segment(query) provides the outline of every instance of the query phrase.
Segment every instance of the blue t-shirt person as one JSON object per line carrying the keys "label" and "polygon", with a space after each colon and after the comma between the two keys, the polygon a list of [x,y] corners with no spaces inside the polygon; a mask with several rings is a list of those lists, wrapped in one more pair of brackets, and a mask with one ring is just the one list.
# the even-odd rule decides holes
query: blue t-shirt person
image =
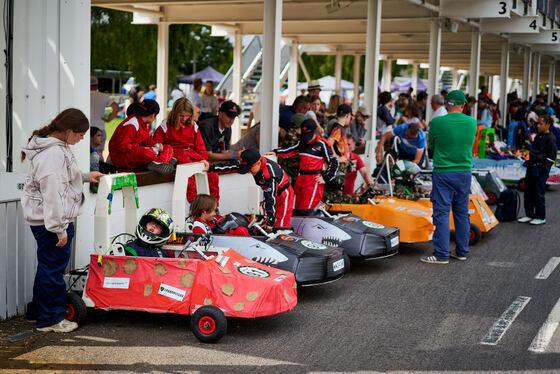
{"label": "blue t-shirt person", "polygon": [[422,150],[426,148],[426,137],[422,129],[420,129],[418,136],[412,139],[408,139],[406,134],[406,130],[410,123],[406,123],[400,125],[393,129],[393,135],[398,136],[401,141],[399,144],[399,146],[403,151],[409,155],[414,156],[418,150]]}

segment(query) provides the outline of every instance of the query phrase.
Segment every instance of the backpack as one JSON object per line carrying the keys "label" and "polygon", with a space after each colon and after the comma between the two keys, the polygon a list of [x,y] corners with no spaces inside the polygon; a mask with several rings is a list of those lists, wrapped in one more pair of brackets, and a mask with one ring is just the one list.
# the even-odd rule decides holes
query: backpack
{"label": "backpack", "polygon": [[494,214],[497,219],[501,222],[508,221],[512,221],[516,220],[518,215],[521,203],[520,195],[517,190],[513,189],[507,189],[501,193],[497,203],[497,208]]}

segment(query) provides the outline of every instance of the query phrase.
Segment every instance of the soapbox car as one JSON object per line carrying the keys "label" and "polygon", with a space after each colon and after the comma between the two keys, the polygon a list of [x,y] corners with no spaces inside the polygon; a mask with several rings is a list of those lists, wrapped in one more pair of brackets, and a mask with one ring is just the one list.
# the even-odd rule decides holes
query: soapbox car
{"label": "soapbox car", "polygon": [[494,170],[490,169],[473,169],[472,174],[476,179],[482,188],[485,193],[487,197],[486,201],[488,205],[496,204],[502,192],[508,188],[506,186]]}
{"label": "soapbox car", "polygon": [[[473,167],[476,169],[480,169],[493,170],[504,183],[516,186],[521,190],[524,190],[526,170],[525,166],[523,166],[524,160],[514,159],[475,159],[473,161]],[[553,166],[552,165],[547,182],[547,185],[551,185],[560,184],[560,168]]]}
{"label": "soapbox car", "polygon": [[[335,245],[329,245],[305,239],[288,228],[275,229],[269,233],[262,229],[257,220],[249,221],[245,216],[238,213],[229,213],[223,220],[217,224],[213,234],[203,235],[190,233],[190,226],[187,222],[186,233],[178,233],[176,239],[168,241],[162,248],[177,254],[190,238],[197,239],[202,237],[203,249],[205,254],[219,254],[229,248],[233,249],[249,259],[283,270],[292,272],[298,284],[304,286],[320,284],[336,280],[343,276],[349,262],[342,249]],[[227,235],[226,232],[241,227],[258,229],[257,233],[251,230],[253,234],[259,233],[261,235],[247,236]],[[186,256],[197,258],[198,252],[186,250]]]}
{"label": "soapbox car", "polygon": [[[432,202],[427,198],[423,197],[412,200],[396,198],[393,194],[393,184],[381,185],[376,189],[369,189],[362,193],[366,198],[364,204],[333,204],[329,206],[329,210],[347,210],[358,216],[383,225],[398,227],[400,231],[400,241],[405,242],[421,242],[431,240],[434,229],[432,218]],[[478,192],[483,193],[473,177],[469,199],[469,213],[471,220],[469,245],[474,245],[480,238],[482,232],[487,232],[497,225],[498,223],[492,212]],[[421,192],[420,196],[428,196],[431,189],[430,173],[417,174],[418,178],[414,178],[415,188]],[[388,161],[389,155],[385,160],[381,170],[386,166],[386,175],[391,175]],[[454,226],[452,214],[450,214],[450,229],[454,230]]]}
{"label": "soapbox car", "polygon": [[293,216],[291,223],[295,233],[307,239],[343,248],[345,253],[351,258],[374,259],[389,257],[397,254],[400,241],[398,228],[383,225],[365,219],[348,211],[337,211],[333,210],[327,211],[323,203],[312,216]]}
{"label": "soapbox car", "polygon": [[[297,303],[296,282],[292,273],[261,264],[243,256],[231,249],[226,250],[218,256],[210,257],[199,251],[200,259],[180,258],[160,258],[123,256],[125,248],[119,240],[108,246],[109,218],[113,191],[122,189],[126,212],[127,231],[133,232],[131,224],[135,227],[138,207],[138,199],[136,191],[136,179],[134,174],[116,174],[104,176],[100,180],[95,212],[95,249],[97,253],[90,256],[90,263],[86,268],[71,272],[67,279],[69,292],[66,318],[80,323],[86,318],[87,308],[137,310],[158,313],[190,314],[193,334],[201,341],[210,343],[218,341],[225,333],[227,328],[227,317],[253,318],[272,315],[293,309]],[[196,244],[189,241],[186,245]]]}

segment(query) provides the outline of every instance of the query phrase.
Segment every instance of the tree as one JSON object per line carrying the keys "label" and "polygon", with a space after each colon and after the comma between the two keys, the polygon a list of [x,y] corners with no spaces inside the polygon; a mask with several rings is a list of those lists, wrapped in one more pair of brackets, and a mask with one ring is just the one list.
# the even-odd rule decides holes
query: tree
{"label": "tree", "polygon": [[[132,13],[124,12],[108,9],[93,7],[91,14],[91,65],[92,69],[131,71],[138,82],[145,86],[156,82],[157,52],[157,25],[132,25]],[[173,84],[178,76],[189,74],[193,72],[194,60],[198,71],[210,65],[224,74],[232,64],[233,47],[230,41],[224,37],[212,37],[210,29],[205,25],[177,24],[170,26],[169,37],[169,64],[168,69],[169,85]]]}

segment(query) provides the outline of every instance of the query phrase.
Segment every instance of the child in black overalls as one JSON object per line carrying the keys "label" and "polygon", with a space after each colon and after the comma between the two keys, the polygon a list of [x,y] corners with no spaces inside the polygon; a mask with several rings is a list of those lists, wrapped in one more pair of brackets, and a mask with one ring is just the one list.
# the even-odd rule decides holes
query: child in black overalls
{"label": "child in black overalls", "polygon": [[553,124],[553,120],[550,116],[544,115],[539,118],[538,125],[538,132],[533,140],[529,159],[526,163],[527,168],[525,179],[525,183],[524,204],[526,216],[518,219],[518,222],[524,223],[528,222],[534,225],[541,225],[546,223],[545,210],[545,189],[550,170],[556,157],[556,137],[549,131]]}

